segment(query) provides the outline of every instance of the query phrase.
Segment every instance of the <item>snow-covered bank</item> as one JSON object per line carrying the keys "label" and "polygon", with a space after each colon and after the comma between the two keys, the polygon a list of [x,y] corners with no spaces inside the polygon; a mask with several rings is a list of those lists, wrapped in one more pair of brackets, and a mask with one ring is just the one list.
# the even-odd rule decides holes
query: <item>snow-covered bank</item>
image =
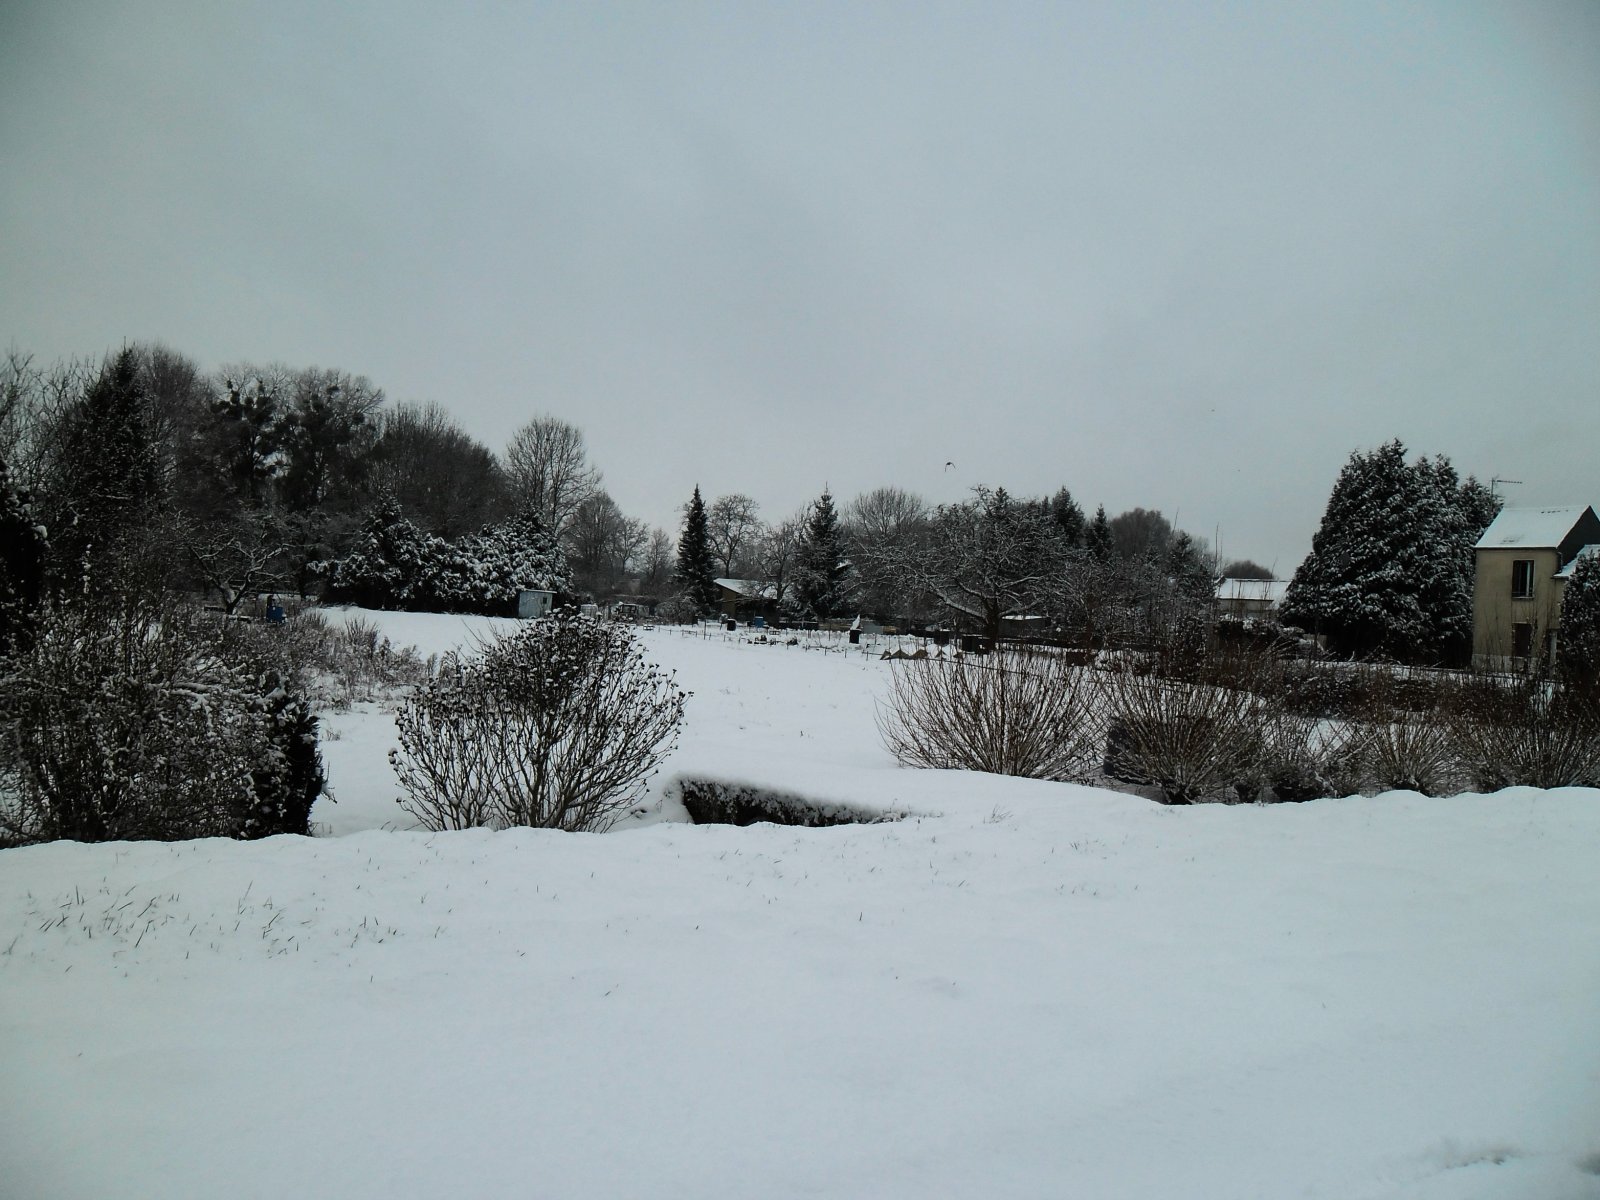
{"label": "snow-covered bank", "polygon": [[[674,771],[699,770],[920,813],[897,823],[813,829],[639,823],[608,835],[361,832],[343,838],[39,847],[0,853],[0,1194],[10,1197],[900,1197],[965,1196],[1445,1198],[1600,1197],[1600,792],[1571,790],[1430,799],[1404,794],[1280,806],[1170,808],[1096,789],[893,767],[870,726],[877,662],[857,656],[687,638],[660,631],[649,650],[696,692]],[[338,813],[365,781],[397,813],[367,714],[347,719]]]}

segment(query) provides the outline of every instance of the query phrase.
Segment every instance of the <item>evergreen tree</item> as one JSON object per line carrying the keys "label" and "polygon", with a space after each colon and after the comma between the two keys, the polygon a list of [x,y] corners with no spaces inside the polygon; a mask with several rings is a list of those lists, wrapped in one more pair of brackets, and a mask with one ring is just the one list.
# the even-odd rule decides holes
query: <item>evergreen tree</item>
{"label": "evergreen tree", "polygon": [[1190,534],[1180,530],[1174,538],[1167,555],[1167,569],[1173,584],[1181,598],[1192,603],[1210,603],[1216,591],[1211,567]]}
{"label": "evergreen tree", "polygon": [[403,610],[427,609],[436,584],[446,544],[424,533],[403,516],[399,503],[391,493],[382,493],[365,520],[350,554],[333,566],[325,598],[374,609]]}
{"label": "evergreen tree", "polygon": [[46,530],[32,514],[29,494],[14,487],[6,462],[0,459],[0,657],[25,647],[32,632],[36,613],[43,594],[45,561],[48,547]]}
{"label": "evergreen tree", "polygon": [[849,602],[846,586],[849,567],[845,560],[844,541],[831,493],[827,488],[812,505],[803,526],[797,552],[794,582],[798,601],[804,611],[820,619],[826,619],[841,614]]}
{"label": "evergreen tree", "polygon": [[1085,516],[1083,510],[1072,497],[1070,491],[1065,487],[1061,487],[1049,502],[1049,513],[1067,544],[1074,547],[1082,544],[1085,532]]}
{"label": "evergreen tree", "polygon": [[674,580],[679,593],[689,597],[703,613],[711,611],[716,607],[718,595],[713,574],[714,566],[709,541],[706,509],[697,484],[685,512],[685,519],[678,543],[677,565]]}
{"label": "evergreen tree", "polygon": [[1443,456],[1406,463],[1404,445],[1397,439],[1368,453],[1354,452],[1336,482],[1310,554],[1296,572],[1283,603],[1284,620],[1326,634],[1331,649],[1343,655],[1379,654],[1408,661],[1459,662],[1471,648],[1472,547],[1493,514],[1493,501],[1474,480],[1462,486],[1453,468]]}
{"label": "evergreen tree", "polygon": [[1084,543],[1091,559],[1099,563],[1108,563],[1114,555],[1115,545],[1114,539],[1104,506],[1100,505],[1097,509],[1095,516],[1086,529]]}
{"label": "evergreen tree", "polygon": [[1591,549],[1581,555],[1565,585],[1560,618],[1558,649],[1558,667],[1561,678],[1584,697],[1590,699],[1600,698],[1600,552]]}
{"label": "evergreen tree", "polygon": [[156,435],[137,353],[131,346],[107,361],[83,395],[66,408],[55,435],[45,501],[56,575],[69,592],[132,585],[134,575],[145,575],[160,565],[149,536],[157,526],[165,479],[165,455]]}

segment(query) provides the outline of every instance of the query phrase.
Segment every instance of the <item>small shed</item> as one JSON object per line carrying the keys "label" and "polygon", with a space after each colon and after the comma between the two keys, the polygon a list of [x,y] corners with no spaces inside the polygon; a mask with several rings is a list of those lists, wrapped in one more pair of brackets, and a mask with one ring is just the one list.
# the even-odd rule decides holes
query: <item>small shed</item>
{"label": "small shed", "polygon": [[552,612],[555,593],[549,590],[525,589],[518,592],[517,616],[521,619],[533,619],[547,616]]}

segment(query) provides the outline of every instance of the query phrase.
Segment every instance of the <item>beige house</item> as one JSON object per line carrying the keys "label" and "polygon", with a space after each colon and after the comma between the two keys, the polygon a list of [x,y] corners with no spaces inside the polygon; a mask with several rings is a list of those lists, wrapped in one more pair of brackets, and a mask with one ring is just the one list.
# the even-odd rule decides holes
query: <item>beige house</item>
{"label": "beige house", "polygon": [[1553,508],[1506,508],[1495,518],[1475,546],[1473,666],[1489,670],[1524,670],[1536,663],[1555,657],[1564,583],[1580,554],[1600,552],[1600,519],[1591,506]]}

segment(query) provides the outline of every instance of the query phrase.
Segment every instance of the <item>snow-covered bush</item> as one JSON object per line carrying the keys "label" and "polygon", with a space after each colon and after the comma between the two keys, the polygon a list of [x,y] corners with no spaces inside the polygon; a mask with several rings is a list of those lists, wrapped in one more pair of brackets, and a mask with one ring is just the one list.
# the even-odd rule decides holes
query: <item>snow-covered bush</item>
{"label": "snow-covered bush", "polygon": [[0,843],[62,839],[97,841],[132,839],[174,840],[206,836],[251,837],[307,830],[310,806],[324,786],[313,718],[303,700],[282,686],[282,675],[231,655],[216,629],[184,609],[109,611],[87,607],[48,609],[31,646],[8,663],[3,692],[3,744],[0,748]]}
{"label": "snow-covered bush", "polygon": [[403,705],[396,717],[400,746],[389,757],[406,793],[401,806],[430,829],[529,826],[577,831],[607,829],[641,796],[647,782],[676,743],[687,696],[668,675],[647,662],[627,627],[602,623],[567,610],[486,642],[476,658],[452,661]]}
{"label": "snow-covered bush", "polygon": [[968,770],[1054,780],[1086,780],[1092,777],[1103,728],[1099,693],[1092,673],[1059,654],[1010,650],[985,655],[893,662],[888,696],[878,705],[877,724],[888,748],[898,761],[913,767]]}
{"label": "snow-covered bush", "polygon": [[553,534],[534,516],[525,514],[450,543],[423,532],[403,516],[393,496],[384,496],[369,515],[350,554],[333,566],[324,598],[375,609],[515,615],[519,591],[529,589],[560,591],[568,585],[566,558]]}
{"label": "snow-covered bush", "polygon": [[447,543],[423,532],[403,516],[398,501],[390,494],[383,495],[366,518],[352,551],[332,567],[324,598],[368,608],[391,610],[408,610],[425,607],[431,582],[436,575]]}

